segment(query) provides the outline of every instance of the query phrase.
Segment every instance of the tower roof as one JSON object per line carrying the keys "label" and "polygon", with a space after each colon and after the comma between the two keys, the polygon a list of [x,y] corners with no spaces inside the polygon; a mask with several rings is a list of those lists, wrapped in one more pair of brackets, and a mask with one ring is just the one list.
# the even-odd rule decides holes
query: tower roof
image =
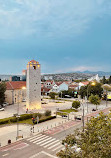
{"label": "tower roof", "polygon": [[39,64],[39,62],[34,60],[32,60],[29,62],[27,63],[34,64]]}

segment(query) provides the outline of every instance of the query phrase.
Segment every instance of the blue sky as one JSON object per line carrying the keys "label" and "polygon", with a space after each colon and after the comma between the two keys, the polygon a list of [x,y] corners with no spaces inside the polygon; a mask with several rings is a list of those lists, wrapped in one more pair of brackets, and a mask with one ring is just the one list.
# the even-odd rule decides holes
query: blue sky
{"label": "blue sky", "polygon": [[40,62],[42,70],[42,73],[56,73],[63,72],[82,71],[87,70],[96,71],[100,70],[107,71],[111,71],[111,0],[0,0],[0,74],[20,74],[26,67],[27,62],[34,59]]}

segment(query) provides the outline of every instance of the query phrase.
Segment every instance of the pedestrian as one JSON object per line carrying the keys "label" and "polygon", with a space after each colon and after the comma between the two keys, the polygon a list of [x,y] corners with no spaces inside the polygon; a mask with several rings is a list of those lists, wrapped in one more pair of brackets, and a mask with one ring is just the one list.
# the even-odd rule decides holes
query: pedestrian
{"label": "pedestrian", "polygon": [[33,134],[34,132],[34,125],[33,127]]}
{"label": "pedestrian", "polygon": [[32,126],[30,129],[30,130],[32,134]]}
{"label": "pedestrian", "polygon": [[76,122],[77,117],[75,116],[74,118]]}

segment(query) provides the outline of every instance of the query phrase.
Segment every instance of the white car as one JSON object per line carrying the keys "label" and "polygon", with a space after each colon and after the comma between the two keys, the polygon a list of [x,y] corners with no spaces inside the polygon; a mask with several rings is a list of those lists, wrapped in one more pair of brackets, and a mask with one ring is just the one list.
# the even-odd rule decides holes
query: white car
{"label": "white car", "polygon": [[22,102],[26,102],[26,99],[23,99]]}
{"label": "white car", "polygon": [[4,108],[6,106],[10,104],[6,102],[4,102],[3,105]]}
{"label": "white car", "polygon": [[4,111],[4,108],[0,108],[0,111]]}

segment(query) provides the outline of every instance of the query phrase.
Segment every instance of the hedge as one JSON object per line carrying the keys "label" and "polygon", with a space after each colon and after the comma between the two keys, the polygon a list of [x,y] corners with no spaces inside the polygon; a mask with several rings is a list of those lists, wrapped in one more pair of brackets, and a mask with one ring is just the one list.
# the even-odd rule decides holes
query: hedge
{"label": "hedge", "polygon": [[[39,124],[40,123],[53,119],[57,117],[55,116],[49,116],[49,117],[42,119],[39,120]],[[34,124],[37,124],[37,121],[35,121]]]}
{"label": "hedge", "polygon": [[[33,114],[24,114],[20,115],[19,120],[20,121],[32,118],[33,116],[37,116],[35,117],[39,116],[39,118],[43,115],[39,113],[35,113]],[[14,116],[12,117],[1,119],[0,120],[0,125],[5,124],[17,122],[17,118]]]}

